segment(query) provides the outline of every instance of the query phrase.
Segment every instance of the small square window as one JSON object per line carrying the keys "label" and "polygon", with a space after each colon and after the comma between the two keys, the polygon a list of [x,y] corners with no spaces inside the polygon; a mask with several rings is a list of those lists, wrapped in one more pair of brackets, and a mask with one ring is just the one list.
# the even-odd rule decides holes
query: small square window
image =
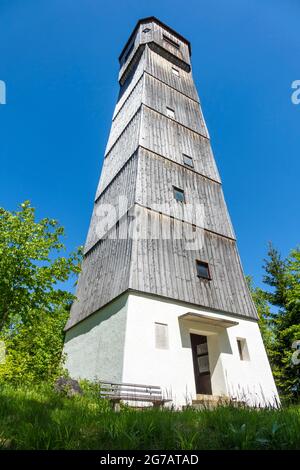
{"label": "small square window", "polygon": [[211,279],[209,267],[208,263],[202,261],[196,260],[197,272],[198,277],[210,280]]}
{"label": "small square window", "polygon": [[175,111],[171,108],[167,107],[166,109],[167,113],[167,116],[170,118],[175,119]]}
{"label": "small square window", "polygon": [[178,202],[183,202],[181,203],[185,202],[184,192],[185,191],[181,189],[174,186],[173,185],[174,197]]}
{"label": "small square window", "polygon": [[145,28],[144,30],[143,28],[143,33],[147,33],[151,31],[151,29],[149,28]]}
{"label": "small square window", "polygon": [[243,338],[237,338],[237,343],[239,355],[241,361],[248,361],[250,360],[249,355],[247,344],[246,340]]}
{"label": "small square window", "polygon": [[194,168],[193,160],[192,157],[189,156],[185,154],[183,154],[183,159],[184,165],[185,165],[189,167]]}
{"label": "small square window", "polygon": [[169,341],[168,330],[168,326],[167,324],[159,323],[155,323],[155,347],[158,349],[169,349]]}
{"label": "small square window", "polygon": [[180,73],[179,75],[179,70],[177,69],[178,68],[172,67],[172,71],[175,76],[179,77]]}

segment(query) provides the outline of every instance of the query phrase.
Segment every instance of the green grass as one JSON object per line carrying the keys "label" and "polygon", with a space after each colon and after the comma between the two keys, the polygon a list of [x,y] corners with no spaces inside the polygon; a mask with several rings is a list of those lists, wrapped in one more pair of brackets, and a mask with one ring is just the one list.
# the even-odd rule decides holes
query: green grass
{"label": "green grass", "polygon": [[55,393],[49,386],[14,387],[3,384],[0,388],[0,448],[5,449],[96,449],[100,450],[127,449],[187,450],[192,449],[300,449],[300,407],[291,407],[280,410],[251,410],[243,408],[221,407],[212,411],[206,410],[201,411],[187,410],[182,412],[174,411],[145,410],[141,411],[124,408],[120,413],[113,413],[106,402],[97,398],[96,394],[90,391],[83,396],[68,398]]}

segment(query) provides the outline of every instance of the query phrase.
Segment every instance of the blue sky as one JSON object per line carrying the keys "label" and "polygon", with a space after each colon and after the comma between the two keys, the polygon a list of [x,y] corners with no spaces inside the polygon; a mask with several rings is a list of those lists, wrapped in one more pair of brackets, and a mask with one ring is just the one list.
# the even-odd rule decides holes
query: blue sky
{"label": "blue sky", "polygon": [[210,133],[216,160],[223,180],[225,196],[234,225],[245,273],[253,275],[256,283],[261,284],[263,259],[270,239],[284,255],[299,243],[300,162],[299,157],[300,107],[291,103],[291,82],[300,78],[299,63],[300,39],[299,30],[300,4],[298,0],[236,0],[148,1],[138,0],[106,2],[92,0],[0,0],[0,79],[7,83],[7,104],[0,106],[0,146],[1,170],[0,205],[12,210],[25,199],[31,199],[39,217],[57,218],[67,231],[66,243],[69,251],[84,243],[87,231],[110,123],[118,92],[118,56],[138,18],[154,15],[188,38],[192,44],[193,73]]}

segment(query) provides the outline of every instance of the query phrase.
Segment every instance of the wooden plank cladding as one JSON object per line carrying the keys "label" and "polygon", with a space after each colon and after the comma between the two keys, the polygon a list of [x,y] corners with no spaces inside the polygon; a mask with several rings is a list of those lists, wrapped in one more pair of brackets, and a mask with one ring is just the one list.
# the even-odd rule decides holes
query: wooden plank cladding
{"label": "wooden plank cladding", "polygon": [[[258,318],[243,275],[235,241],[223,237],[200,229],[195,232],[189,232],[186,223],[153,212],[140,206],[137,210],[137,220],[141,227],[157,227],[157,239],[139,239],[133,241],[132,256],[132,262],[130,272],[130,288],[140,291],[188,302],[224,312],[230,312],[254,318]],[[212,280],[202,280],[197,277],[196,268],[196,259],[200,259],[209,263]],[[184,237],[177,239],[178,234],[187,233],[189,237],[194,233],[196,249],[186,249],[194,246]],[[171,239],[164,239],[164,234],[171,230]],[[151,218],[152,224],[147,220]]]}
{"label": "wooden plank cladding", "polygon": [[124,104],[130,94],[143,74],[145,69],[145,53],[143,53],[140,59],[136,65],[132,68],[131,72],[128,77],[128,79],[120,89],[117,103],[114,111],[113,118],[114,119],[120,110],[120,109]]}
{"label": "wooden plank cladding", "polygon": [[124,130],[138,110],[143,100],[144,76],[142,76],[136,84],[127,98],[116,117],[113,120],[111,129],[106,149],[105,154],[106,155],[115,143]]}
{"label": "wooden plank cladding", "polygon": [[[143,148],[139,148],[129,159],[96,200],[85,247],[85,253],[101,238],[100,233],[104,233],[97,227],[104,215],[96,215],[100,206],[110,205],[116,208],[118,220],[136,203],[141,205],[218,233],[230,238],[235,237],[226,206],[221,185],[190,170],[182,165],[175,165],[166,159]],[[185,195],[185,204],[178,204],[174,198],[173,187],[183,188]],[[154,175],[160,175],[160,178],[153,178]]]}
{"label": "wooden plank cladding", "polygon": [[128,239],[116,240],[111,239],[100,241],[84,258],[82,265],[82,270],[78,281],[78,285],[76,293],[77,300],[72,304],[71,315],[66,327],[68,329],[102,307],[103,306],[128,289],[130,268],[130,258],[131,254],[132,240]]}
{"label": "wooden plank cladding", "polygon": [[168,62],[158,53],[151,49],[152,48],[146,47],[145,52],[146,56],[145,71],[162,82],[166,84],[194,100],[199,102],[199,98],[193,80],[191,71],[186,71],[180,68],[176,70],[178,70],[178,75],[175,73],[174,68],[176,69],[173,62]]}
{"label": "wooden plank cladding", "polygon": [[131,65],[134,55],[137,54],[140,48],[152,44],[159,48],[162,55],[169,59],[173,57],[179,63],[181,67],[187,70],[190,70],[190,50],[188,41],[178,35],[160,22],[152,19],[150,22],[146,21],[141,23],[134,33],[120,57],[120,64],[119,81],[121,85],[124,83],[125,78],[128,73],[128,69]]}
{"label": "wooden plank cladding", "polygon": [[101,176],[96,195],[96,200],[101,193],[118,173],[127,161],[137,149],[139,142],[141,115],[141,109],[129,123],[108,154],[104,160]]}
{"label": "wooden plank cladding", "polygon": [[[194,233],[188,224],[136,205],[132,217],[134,225],[127,233],[129,238],[115,240],[105,239],[97,243],[91,251],[85,256],[76,294],[78,299],[72,307],[72,316],[67,328],[99,309],[121,293],[129,289],[175,299],[221,311],[235,313],[245,316],[256,318],[256,313],[243,276],[235,242],[218,235],[198,228]],[[212,281],[200,280],[196,274],[196,258],[209,262]],[[132,240],[132,233],[139,234]],[[170,233],[170,238],[166,238]]]}
{"label": "wooden plank cladding", "polygon": [[160,81],[145,72],[139,79],[131,90],[123,104],[119,109],[113,120],[111,129],[105,153],[106,156],[116,141],[142,104],[166,116],[168,106],[174,110],[175,121],[198,133],[207,138],[209,137],[205,123],[198,103]]}
{"label": "wooden plank cladding", "polygon": [[[115,109],[111,131],[105,153],[106,155],[115,141],[137,110],[138,106],[142,103],[164,114],[165,114],[167,105],[176,107],[176,119],[183,124],[200,133],[208,138],[208,133],[200,107],[196,104],[199,102],[196,90],[192,79],[191,72],[175,69],[180,75],[174,75],[174,66],[171,62],[168,68],[164,67],[160,55],[152,51],[147,47],[143,53],[137,67],[133,72],[129,85],[127,85],[125,93],[121,94]],[[146,92],[142,95],[143,88]],[[187,92],[186,96],[183,91]],[[176,92],[180,92],[179,96]]]}
{"label": "wooden plank cladding", "polygon": [[95,202],[92,216],[84,251],[85,253],[91,249],[99,240],[105,236],[106,231],[116,224],[117,221],[134,205],[136,197],[136,185],[137,171],[138,153],[136,152],[126,163],[111,183],[101,194]]}
{"label": "wooden plank cladding", "polygon": [[137,173],[138,153],[136,152],[126,163],[117,175],[101,194],[95,202],[87,238],[84,251],[85,253],[91,249],[99,240],[99,239],[104,237],[106,232],[134,205],[136,198],[136,185]]}
{"label": "wooden plank cladding", "polygon": [[141,127],[140,144],[144,147],[150,150],[178,163],[182,163],[183,153],[192,157],[194,161],[194,170],[216,181],[220,182],[220,178],[212,152],[209,141],[200,135],[183,127],[175,121],[148,108],[144,107]]}
{"label": "wooden plank cladding", "polygon": [[[139,204],[152,209],[218,233],[231,238],[235,237],[225,203],[221,185],[185,168],[143,149],[139,149],[139,170],[137,176],[135,201]],[[174,198],[174,187],[180,188],[184,191],[185,203],[178,203]]]}
{"label": "wooden plank cladding", "polygon": [[159,80],[145,73],[144,98],[144,103],[149,107],[165,115],[167,114],[167,108],[174,110],[174,118],[177,122],[198,133],[208,138],[206,126],[198,103],[167,85]]}
{"label": "wooden plank cladding", "polygon": [[[257,320],[257,315],[243,273],[236,245],[234,232],[223,195],[221,181],[212,151],[209,136],[202,113],[190,66],[190,44],[186,39],[158,20],[152,17],[139,21],[120,56],[120,92],[114,114],[84,253],[84,259],[76,293],[77,301],[73,304],[67,329],[84,319],[123,293],[130,290],[209,308],[216,312],[230,313]],[[208,267],[209,278],[203,279],[198,276],[196,259]],[[105,210],[112,213],[107,218]]]}

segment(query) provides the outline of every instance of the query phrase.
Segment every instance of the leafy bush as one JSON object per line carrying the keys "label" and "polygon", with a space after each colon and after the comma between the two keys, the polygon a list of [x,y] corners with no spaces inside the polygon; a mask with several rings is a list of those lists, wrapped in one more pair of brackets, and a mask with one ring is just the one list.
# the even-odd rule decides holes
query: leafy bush
{"label": "leafy bush", "polygon": [[80,269],[81,253],[80,249],[66,256],[60,255],[66,249],[63,242],[64,230],[56,220],[46,218],[36,221],[35,209],[30,205],[29,201],[25,201],[20,207],[18,211],[10,211],[0,208],[0,341],[4,341],[6,350],[6,361],[0,364],[0,381],[28,383],[47,380],[51,381],[62,372],[61,356],[64,337],[64,328],[74,296],[69,292],[60,288],[71,275],[77,275]]}
{"label": "leafy bush", "polygon": [[28,313],[26,323],[21,323],[7,330],[0,335],[0,339],[4,340],[6,348],[6,355],[5,362],[0,365],[0,382],[4,381],[12,383],[28,383],[44,381],[52,382],[55,378],[63,373],[63,364],[62,351],[64,339],[64,334],[63,329],[69,314],[68,310],[62,308],[47,314],[44,312],[36,311]]}

